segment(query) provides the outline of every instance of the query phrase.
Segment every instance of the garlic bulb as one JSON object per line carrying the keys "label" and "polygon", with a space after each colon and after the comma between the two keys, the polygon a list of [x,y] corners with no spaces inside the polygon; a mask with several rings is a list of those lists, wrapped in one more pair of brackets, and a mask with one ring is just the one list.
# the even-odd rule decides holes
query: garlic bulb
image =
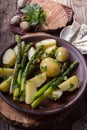
{"label": "garlic bulb", "polygon": [[20,23],[21,19],[22,18],[18,15],[14,15],[16,16],[13,16],[10,22],[10,24],[14,25],[18,25]]}
{"label": "garlic bulb", "polygon": [[21,21],[23,22],[20,22],[20,27],[24,30],[29,30],[30,28],[29,22],[25,21]]}
{"label": "garlic bulb", "polygon": [[27,0],[18,0],[17,4],[17,8],[22,8],[26,6],[27,2]]}

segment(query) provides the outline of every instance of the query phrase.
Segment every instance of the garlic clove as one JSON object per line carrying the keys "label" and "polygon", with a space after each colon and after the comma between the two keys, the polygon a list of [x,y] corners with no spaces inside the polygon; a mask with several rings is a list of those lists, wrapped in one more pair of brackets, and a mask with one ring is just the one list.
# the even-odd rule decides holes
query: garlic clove
{"label": "garlic clove", "polygon": [[22,18],[18,15],[14,15],[16,16],[13,16],[10,22],[10,24],[14,25],[18,25],[20,23],[21,19]]}
{"label": "garlic clove", "polygon": [[27,2],[27,0],[18,0],[17,5],[17,7],[18,9],[23,8],[26,6]]}
{"label": "garlic clove", "polygon": [[30,25],[29,22],[25,21],[21,21],[23,22],[20,22],[20,27],[24,30],[29,30],[30,29]]}

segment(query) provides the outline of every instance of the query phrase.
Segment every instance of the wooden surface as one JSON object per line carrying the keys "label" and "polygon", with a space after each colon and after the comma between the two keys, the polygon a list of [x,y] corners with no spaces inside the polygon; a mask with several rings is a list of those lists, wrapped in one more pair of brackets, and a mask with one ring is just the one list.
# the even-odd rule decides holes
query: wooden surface
{"label": "wooden surface", "polygon": [[[73,110],[68,113],[61,116],[62,117],[58,119],[58,115],[56,116],[55,117],[55,122],[53,122],[53,124],[51,119],[50,121],[45,123],[45,126],[41,126],[41,122],[42,123],[40,119],[36,120],[33,117],[32,119],[32,123],[30,122],[30,124],[35,124],[37,126],[30,127],[29,129],[31,130],[36,129],[34,130],[39,129],[44,130],[48,129],[53,130],[51,129],[58,130],[56,129],[63,130],[69,130],[69,129],[76,120],[81,118],[82,117],[87,114],[87,106],[85,98],[85,96],[83,96],[80,102]],[[14,13],[16,9],[16,0],[0,0],[0,53],[9,45],[14,41],[14,35],[10,32],[8,28],[9,28],[9,20],[12,16]],[[79,23],[86,23],[87,25],[87,0],[58,0],[58,2],[68,5],[72,7],[75,13],[76,19]],[[13,127],[9,124],[7,122],[9,121],[5,120],[1,120],[4,119],[1,114],[0,121],[0,130],[23,130],[23,128],[17,128]],[[21,120],[24,120],[22,119],[17,119],[21,124]],[[8,112],[8,113],[9,118],[11,113]],[[0,99],[0,102],[2,102],[2,99]],[[34,123],[33,122],[33,121],[37,121]],[[3,109],[3,105],[2,107],[1,109]],[[6,107],[5,112],[7,109]],[[27,119],[30,121],[29,119],[29,118]],[[4,104],[5,106],[5,101]],[[16,116],[15,118],[17,118]]]}

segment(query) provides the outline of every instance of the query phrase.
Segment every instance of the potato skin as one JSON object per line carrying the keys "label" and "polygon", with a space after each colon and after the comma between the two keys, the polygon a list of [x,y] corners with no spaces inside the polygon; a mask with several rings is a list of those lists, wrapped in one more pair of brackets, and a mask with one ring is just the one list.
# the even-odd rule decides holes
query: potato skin
{"label": "potato skin", "polygon": [[56,59],[60,62],[66,62],[64,61],[68,60],[69,56],[69,53],[67,49],[63,47],[59,47],[56,51]]}
{"label": "potato skin", "polygon": [[53,77],[57,76],[60,72],[60,64],[57,63],[59,62],[54,61],[54,59],[49,57],[44,59],[43,59],[40,65],[40,68],[41,72],[46,72],[46,75],[49,77]]}

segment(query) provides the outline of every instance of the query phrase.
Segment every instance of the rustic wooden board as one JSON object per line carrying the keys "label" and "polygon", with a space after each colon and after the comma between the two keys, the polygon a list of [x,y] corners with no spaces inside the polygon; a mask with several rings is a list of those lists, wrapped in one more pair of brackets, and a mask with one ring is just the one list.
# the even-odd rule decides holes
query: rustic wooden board
{"label": "rustic wooden board", "polygon": [[[28,128],[30,130],[50,130],[48,129],[53,130],[53,129],[55,130],[59,129],[60,130],[65,130],[65,127],[68,130],[69,130],[69,129],[75,121],[79,119],[83,116],[85,116],[86,113],[87,115],[87,105],[85,101],[84,96],[83,97],[78,104],[77,104],[70,110],[69,110],[61,115],[56,115],[52,117],[53,116],[44,118],[40,117],[42,118],[36,117],[38,118],[27,116],[29,115],[26,115],[15,110],[9,106],[4,102],[2,101],[4,100],[0,99],[0,102],[2,102],[0,105],[0,110],[2,106],[2,109],[4,109],[3,114],[7,113],[6,114],[6,116],[4,119],[2,115],[2,118],[5,120],[1,120],[0,123],[0,130],[24,130],[25,127],[22,126],[26,126],[26,130]],[[18,126],[16,128],[10,125]],[[13,121],[8,119],[13,118]],[[18,121],[15,124],[14,120]],[[8,122],[9,124],[9,125],[7,124]],[[5,107],[7,108],[4,108]],[[85,109],[82,109],[83,108]]]}
{"label": "rustic wooden board", "polygon": [[[6,122],[9,122],[8,118],[11,118],[12,115],[13,119],[13,123],[15,119],[20,125],[21,122],[25,123],[21,125],[29,126],[31,130],[34,129],[39,129],[44,130],[48,129],[52,130],[50,129],[58,130],[56,129],[63,130],[68,130],[75,121],[80,118],[86,114],[87,114],[87,105],[84,96],[83,97],[79,105],[69,113],[62,115],[61,118],[58,118],[58,116],[55,116],[55,118],[48,120],[50,121],[45,122],[43,118],[36,118],[25,115],[22,113],[20,113],[9,106],[0,98],[0,113],[5,114],[7,112],[6,116],[7,120],[3,121],[1,116],[0,119],[0,130],[23,130],[23,128],[17,128],[13,127]],[[10,32],[8,28],[9,26],[9,20],[13,15],[16,9],[16,4],[17,0],[0,0],[0,54],[9,44],[10,46],[13,41],[14,43],[14,35]],[[68,6],[72,7],[75,13],[76,19],[79,23],[86,23],[87,25],[87,0],[58,0],[61,4],[70,5]],[[1,110],[4,109],[4,111]],[[12,111],[13,109],[14,113]],[[22,116],[17,116],[20,115]],[[30,127],[33,126],[32,128]]]}

